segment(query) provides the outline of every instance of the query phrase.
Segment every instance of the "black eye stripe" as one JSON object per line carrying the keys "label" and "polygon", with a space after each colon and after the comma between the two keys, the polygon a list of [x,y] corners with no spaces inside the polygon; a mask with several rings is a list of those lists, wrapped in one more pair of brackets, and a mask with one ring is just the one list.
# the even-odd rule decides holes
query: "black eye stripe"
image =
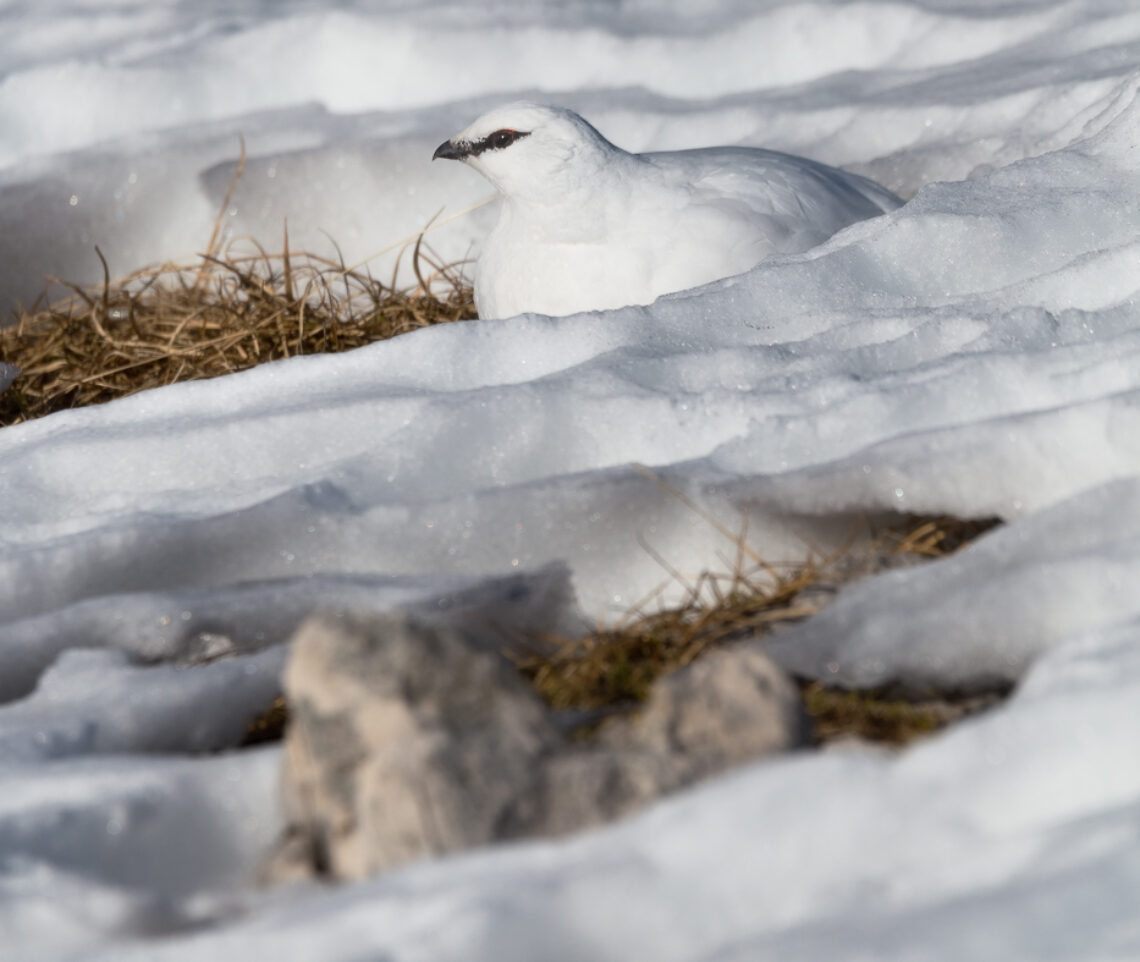
{"label": "black eye stripe", "polygon": [[530,131],[521,131],[510,129],[502,129],[494,132],[481,140],[472,143],[469,153],[476,156],[487,150],[500,150],[529,135]]}

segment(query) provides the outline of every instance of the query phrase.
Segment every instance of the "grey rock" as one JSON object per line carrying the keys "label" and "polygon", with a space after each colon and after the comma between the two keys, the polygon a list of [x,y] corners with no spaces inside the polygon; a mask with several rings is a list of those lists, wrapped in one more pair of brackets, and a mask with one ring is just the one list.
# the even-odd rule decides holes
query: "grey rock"
{"label": "grey rock", "polygon": [[619,747],[635,746],[674,758],[688,770],[687,777],[700,777],[764,754],[785,750],[806,740],[808,732],[799,695],[793,683],[775,663],[757,647],[742,645],[713,651],[701,659],[662,679],[654,688],[644,709],[635,715],[626,727],[615,725],[603,732],[603,743]]}
{"label": "grey rock", "polygon": [[345,879],[360,878],[412,859],[458,850],[491,841],[504,812],[520,794],[530,791],[535,762],[560,741],[540,702],[514,669],[501,658],[474,650],[453,631],[396,615],[384,617],[315,616],[299,628],[283,681],[292,716],[284,754],[284,811],[293,836],[272,874],[287,877],[295,873],[290,863],[301,855],[317,870]]}
{"label": "grey rock", "polygon": [[611,719],[586,745],[567,739],[525,681],[503,657],[478,648],[452,628],[407,615],[361,617],[322,615],[307,620],[298,631],[283,682],[292,717],[286,739],[283,792],[288,833],[269,867],[269,879],[282,880],[318,874],[346,880],[362,878],[406,862],[510,838],[561,835],[629,814],[667,793],[745,761],[802,744],[809,733],[794,685],[756,646],[720,649],[659,682],[640,712]]}
{"label": "grey rock", "polygon": [[503,823],[503,838],[556,837],[608,822],[636,811],[669,791],[682,787],[685,782],[673,761],[666,756],[642,749],[613,749],[597,747],[568,750],[549,758],[535,773],[535,784],[532,793],[519,799]]}
{"label": "grey rock", "polygon": [[787,750],[806,743],[811,732],[798,693],[789,678],[757,647],[741,645],[713,651],[694,663],[658,681],[643,709],[626,718],[614,718],[603,727],[592,748],[569,751],[549,760],[537,774],[537,796],[516,807],[506,828],[511,835],[559,835],[629,814],[662,795],[761,756]]}

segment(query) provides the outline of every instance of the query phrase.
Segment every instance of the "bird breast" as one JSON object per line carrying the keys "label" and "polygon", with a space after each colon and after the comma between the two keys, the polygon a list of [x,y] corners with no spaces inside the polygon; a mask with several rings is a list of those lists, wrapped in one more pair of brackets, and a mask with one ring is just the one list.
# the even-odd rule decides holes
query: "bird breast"
{"label": "bird breast", "polygon": [[677,198],[657,197],[652,204],[634,197],[625,211],[578,209],[573,220],[552,223],[544,216],[532,218],[507,206],[496,228],[487,237],[475,271],[475,296],[480,318],[507,317],[525,311],[556,315],[650,303],[663,293],[695,286],[750,268],[772,248],[756,244],[768,234],[757,234],[756,218],[742,212],[736,216]]}
{"label": "bird breast", "polygon": [[845,226],[897,206],[897,198],[865,179],[800,158],[752,149],[726,148],[639,156],[619,153],[620,160],[589,183],[557,183],[537,202],[505,197],[499,222],[485,242],[475,273],[475,300],[481,317],[505,317],[526,311],[557,315],[650,303],[662,294],[687,289],[749,270],[771,253],[804,251],[820,243]]}

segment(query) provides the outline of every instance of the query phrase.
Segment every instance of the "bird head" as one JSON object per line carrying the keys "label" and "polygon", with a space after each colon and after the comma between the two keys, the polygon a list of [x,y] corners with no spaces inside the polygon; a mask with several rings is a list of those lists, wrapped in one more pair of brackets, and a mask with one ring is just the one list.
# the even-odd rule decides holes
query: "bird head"
{"label": "bird head", "polygon": [[479,172],[507,197],[521,201],[532,200],[549,203],[552,192],[569,192],[579,183],[586,184],[607,161],[622,153],[579,115],[565,108],[524,103],[515,103],[492,110],[436,149],[433,158],[461,160]]}

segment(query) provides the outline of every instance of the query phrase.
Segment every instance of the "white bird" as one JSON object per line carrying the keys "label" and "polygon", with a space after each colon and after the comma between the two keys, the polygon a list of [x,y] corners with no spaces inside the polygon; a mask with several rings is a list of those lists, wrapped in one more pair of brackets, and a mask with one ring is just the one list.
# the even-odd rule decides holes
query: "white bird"
{"label": "white bird", "polygon": [[612,144],[578,114],[560,107],[518,103],[491,110],[437,149],[432,157],[460,160],[477,170],[504,195],[499,220],[481,248],[474,275],[476,305],[481,318],[502,318],[525,312],[559,315],[651,302],[664,293],[686,289],[748,270],[774,252],[800,252],[820,243],[847,225],[896,209],[903,201],[870,180],[804,158],[757,148],[721,147],[633,155]]}

